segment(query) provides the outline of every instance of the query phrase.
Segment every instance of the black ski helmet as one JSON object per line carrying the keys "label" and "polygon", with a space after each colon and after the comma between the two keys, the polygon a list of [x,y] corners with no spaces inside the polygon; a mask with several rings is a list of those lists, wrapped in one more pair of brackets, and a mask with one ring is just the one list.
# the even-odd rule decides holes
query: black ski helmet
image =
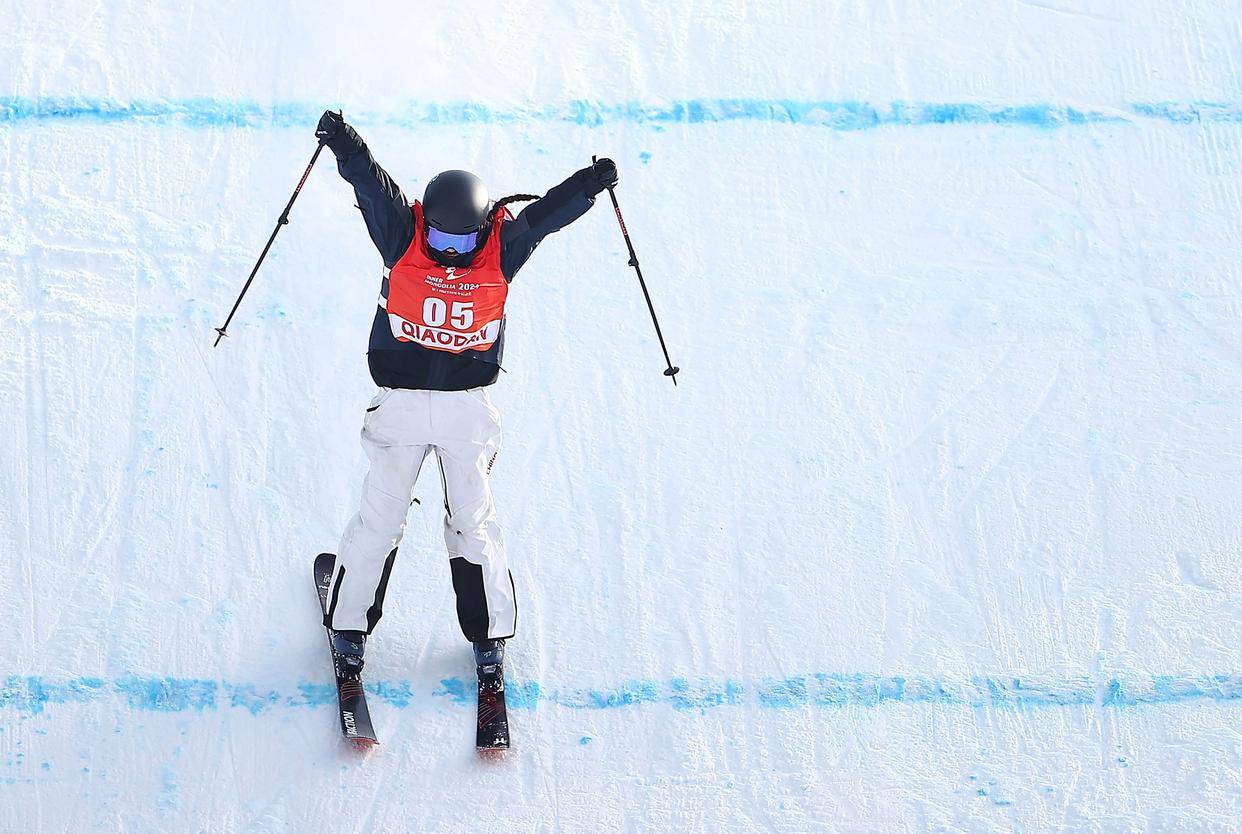
{"label": "black ski helmet", "polygon": [[476,175],[464,170],[449,170],[441,173],[432,178],[427,185],[422,202],[424,219],[431,226],[448,234],[465,234],[483,230],[491,205],[486,187]]}

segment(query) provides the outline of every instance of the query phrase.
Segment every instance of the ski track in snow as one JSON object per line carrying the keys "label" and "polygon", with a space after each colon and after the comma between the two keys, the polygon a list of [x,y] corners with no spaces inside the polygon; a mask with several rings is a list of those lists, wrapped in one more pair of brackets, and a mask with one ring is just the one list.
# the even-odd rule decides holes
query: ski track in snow
{"label": "ski track in snow", "polygon": [[[0,588],[11,626],[0,666],[0,831],[848,831],[1239,830],[1242,817],[1242,489],[1242,82],[1237,9],[1218,0],[922,6],[906,3],[486,4],[471,15],[384,4],[347,16],[330,4],[66,4],[6,9],[12,57],[0,66],[0,424],[6,438],[0,533],[10,555]],[[379,747],[363,759],[339,743],[310,567],[355,510],[365,461],[356,437],[371,390],[363,355],[381,268],[343,182],[322,158],[219,349],[210,344],[310,153],[314,118],[339,105],[411,196],[442,168],[472,168],[498,193],[545,190],[600,152],[621,165],[620,199],[680,376],[673,389],[607,201],[541,246],[510,294],[507,372],[493,390],[507,432],[493,481],[519,595],[519,633],[509,649],[514,749],[500,762],[473,757],[469,655],[455,622],[434,477],[420,484],[368,664]]]}

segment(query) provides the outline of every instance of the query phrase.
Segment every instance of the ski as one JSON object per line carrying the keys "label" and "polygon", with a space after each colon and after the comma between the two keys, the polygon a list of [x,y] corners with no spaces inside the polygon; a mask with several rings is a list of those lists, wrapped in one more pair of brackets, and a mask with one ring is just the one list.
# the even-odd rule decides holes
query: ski
{"label": "ski", "polygon": [[[341,730],[344,737],[359,748],[366,748],[378,743],[369,712],[362,683],[359,678],[343,674],[337,653],[332,645],[333,632],[326,628],[329,647],[332,657],[338,695],[338,708]],[[335,554],[321,553],[316,558],[314,565],[314,576],[323,614],[327,614],[328,602],[327,597],[335,564]]]}
{"label": "ski", "polygon": [[509,732],[505,699],[503,665],[480,666],[478,670],[478,698],[476,748],[482,753],[509,749]]}

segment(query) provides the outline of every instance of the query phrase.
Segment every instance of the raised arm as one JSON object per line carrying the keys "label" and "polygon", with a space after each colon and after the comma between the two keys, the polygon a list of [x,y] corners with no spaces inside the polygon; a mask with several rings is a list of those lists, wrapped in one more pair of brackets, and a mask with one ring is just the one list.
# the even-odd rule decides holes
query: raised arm
{"label": "raised arm", "polygon": [[529,205],[512,221],[501,227],[502,249],[501,260],[502,272],[510,282],[539,244],[546,236],[560,230],[582,216],[594,203],[596,196],[606,188],[616,185],[618,179],[615,163],[608,159],[600,159],[592,165],[578,171],[561,183],[549,190],[545,196]]}
{"label": "raised arm", "polygon": [[413,219],[408,200],[393,179],[374,159],[367,145],[350,125],[346,124],[340,114],[332,111],[325,111],[315,133],[329,148],[337,158],[339,174],[354,187],[357,204],[362,213],[372,240],[379,251],[385,266],[392,268],[408,248],[413,238]]}

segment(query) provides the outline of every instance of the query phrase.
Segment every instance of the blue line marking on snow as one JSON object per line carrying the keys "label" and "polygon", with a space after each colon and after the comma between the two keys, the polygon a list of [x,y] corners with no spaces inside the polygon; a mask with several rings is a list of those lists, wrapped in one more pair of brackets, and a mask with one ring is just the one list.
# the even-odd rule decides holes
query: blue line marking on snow
{"label": "blue line marking on snow", "polygon": [[282,699],[279,693],[275,691],[260,692],[254,685],[244,684],[243,685],[227,686],[230,707],[248,709],[253,714],[257,714],[269,708],[280,705]]}
{"label": "blue line marking on snow", "polygon": [[[533,709],[542,704],[580,710],[600,710],[662,705],[681,712],[696,713],[727,706],[783,710],[806,709],[875,708],[890,704],[977,708],[1036,708],[1087,707],[1112,709],[1197,702],[1242,703],[1242,673],[1225,674],[1132,676],[1098,681],[1088,678],[977,677],[959,680],[852,673],[819,673],[749,681],[677,677],[665,681],[637,680],[609,687],[549,689],[534,681],[513,680],[507,684],[507,702],[514,709]],[[93,677],[59,680],[13,675],[0,681],[0,708],[37,716],[56,705],[119,701],[133,710],[174,713],[243,709],[255,715],[280,708],[321,708],[336,703],[336,690],[332,684],[302,682],[291,688],[265,688],[252,684],[190,678],[125,676],[109,680]],[[474,678],[455,677],[441,680],[437,688],[421,691],[409,680],[380,681],[366,686],[373,699],[402,710],[438,699],[460,707],[475,703]]]}
{"label": "blue line marking on snow", "polygon": [[[464,705],[472,701],[475,688],[473,684],[468,686],[466,681],[460,678],[442,679],[440,688],[434,691],[433,695],[440,697],[448,697],[453,703]],[[506,692],[506,703],[509,701]]]}
{"label": "blue line marking on snow", "polygon": [[216,681],[201,679],[153,678],[141,678],[134,676],[127,676],[112,682],[111,688],[124,696],[133,709],[166,712],[180,712],[192,709],[200,711],[217,707],[216,698],[219,686]]}
{"label": "blue line marking on snow", "polygon": [[[468,125],[569,124],[590,127],[621,123],[661,126],[671,124],[705,124],[741,121],[817,126],[846,132],[892,126],[909,127],[956,125],[983,125],[1048,129],[1083,125],[1158,121],[1175,124],[1226,123],[1242,124],[1242,102],[1140,102],[1096,109],[1049,103],[1002,104],[979,102],[894,102],[886,103],[768,98],[705,98],[676,101],[611,103],[580,100],[544,106],[494,106],[471,102],[410,102],[397,109],[382,112],[351,108],[350,121],[361,126],[385,125],[409,128]],[[253,101],[201,98],[179,99],[125,99],[64,96],[0,97],[0,124],[63,122],[115,123],[128,122],[196,128],[306,128],[316,122],[325,105],[306,101],[264,105]]]}

